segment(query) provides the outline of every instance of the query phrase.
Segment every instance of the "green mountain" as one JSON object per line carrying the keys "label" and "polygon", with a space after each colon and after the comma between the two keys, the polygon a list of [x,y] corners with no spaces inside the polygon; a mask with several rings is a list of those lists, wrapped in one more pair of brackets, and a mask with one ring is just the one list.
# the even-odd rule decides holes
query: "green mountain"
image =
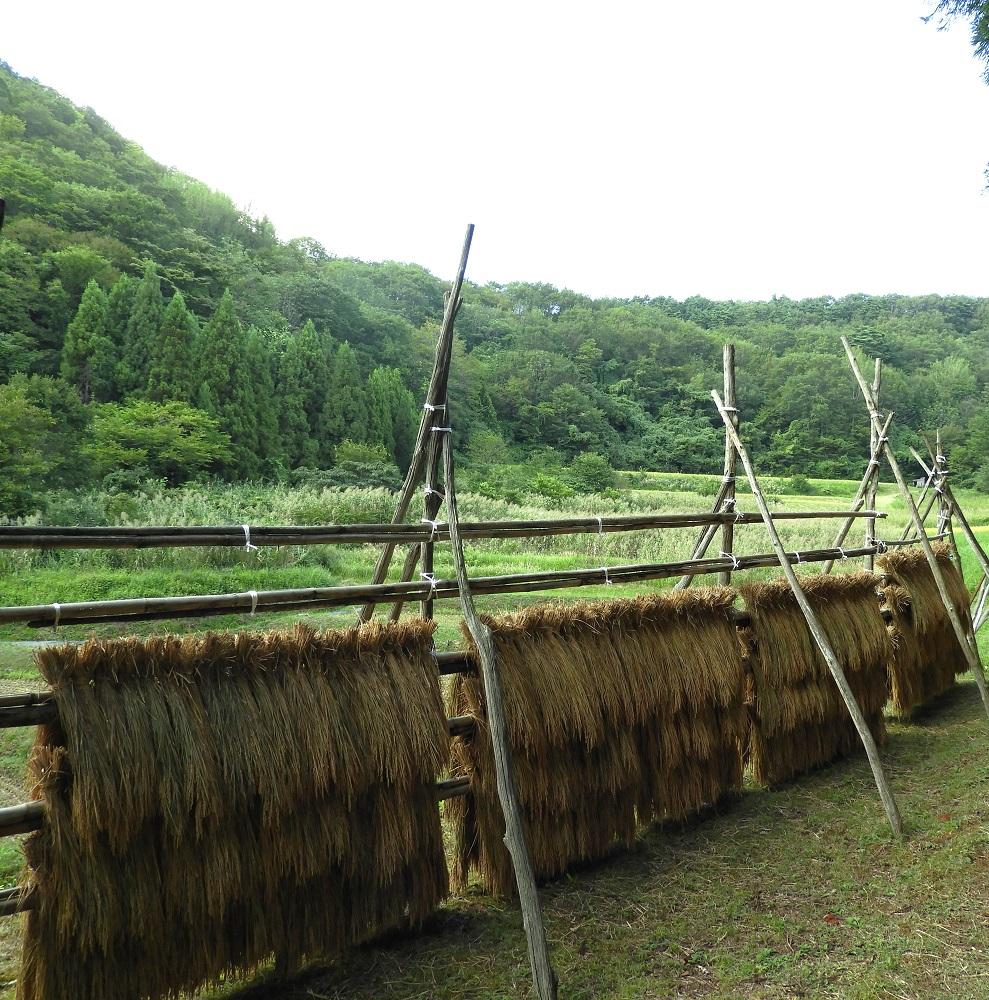
{"label": "green mountain", "polygon": [[[7,221],[0,238],[0,481],[0,509],[13,514],[30,506],[35,491],[55,485],[85,485],[124,470],[176,480],[207,473],[234,479],[299,475],[297,469],[328,470],[326,482],[392,481],[407,454],[443,304],[444,284],[417,265],[338,258],[313,238],[280,242],[269,220],[248,217],[224,195],[155,162],[98,116],[0,63],[0,195],[6,199]],[[859,474],[868,441],[866,417],[837,340],[841,333],[885,363],[883,399],[896,413],[902,446],[912,430],[942,428],[958,477],[989,486],[989,301],[962,297],[854,296],[750,303],[668,298],[596,299],[541,284],[468,286],[460,315],[451,393],[458,443],[477,467],[532,458],[543,469],[591,451],[617,467],[718,471],[723,438],[707,392],[720,383],[721,344],[728,338],[738,345],[739,395],[746,436],[765,472],[831,477]]]}

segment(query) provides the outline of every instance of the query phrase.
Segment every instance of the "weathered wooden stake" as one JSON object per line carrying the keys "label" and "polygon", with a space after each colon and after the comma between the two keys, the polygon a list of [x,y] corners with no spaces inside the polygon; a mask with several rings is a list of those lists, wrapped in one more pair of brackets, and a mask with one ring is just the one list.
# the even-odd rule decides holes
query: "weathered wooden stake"
{"label": "weathered wooden stake", "polygon": [[[443,426],[447,419],[442,407],[446,398],[453,342],[454,323],[460,304],[460,298],[475,225],[468,224],[456,276],[448,297],[435,352],[434,365],[411,462],[401,489],[391,524],[404,523],[416,487],[422,482],[429,444],[434,426]],[[372,584],[379,584],[385,581],[396,544],[387,543],[378,558],[372,576]],[[368,601],[361,609],[358,616],[359,623],[369,621],[377,604]]]}
{"label": "weathered wooden stake", "polygon": [[[936,584],[957,639],[966,656],[967,662],[975,680],[987,714],[989,716],[989,692],[974,637],[969,635],[958,614],[951,599],[941,568],[938,563],[912,495],[892,448],[886,439],[882,443],[885,456],[899,487],[922,546]],[[872,421],[877,427],[881,426],[881,417],[871,396],[870,390],[862,375],[848,340],[842,335],[841,340],[854,375],[862,393]]]}
{"label": "weathered wooden stake", "polygon": [[[712,512],[718,512],[734,509],[736,494],[736,456],[727,433],[725,439],[725,457],[723,478],[712,504]],[[735,349],[733,344],[725,344],[723,350],[723,363],[725,396],[729,406],[735,408],[734,414],[737,426],[737,405],[735,369]],[[692,551],[691,560],[703,558],[717,533],[717,526],[710,525],[702,528]],[[722,529],[724,552],[733,552],[733,525],[725,524]],[[673,589],[680,590],[691,587],[694,578],[694,574],[684,574]],[[719,575],[719,582],[726,584],[730,581],[730,570]]]}
{"label": "weathered wooden stake", "polygon": [[[723,380],[725,408],[734,422],[734,428],[738,430],[738,414],[736,394],[735,361],[735,347],[731,343],[723,345]],[[737,453],[726,430],[723,475],[723,481],[726,485],[726,494],[723,502],[725,506],[733,508],[735,504],[736,490]],[[722,555],[733,556],[734,522],[726,521],[722,526]],[[731,584],[731,571],[727,570],[719,574],[718,581],[723,587]]]}
{"label": "weathered wooden stake", "polygon": [[[873,468],[865,498],[866,508],[875,509],[879,479],[879,466],[877,462]],[[882,373],[882,360],[877,357],[874,364],[874,376],[872,387],[874,397],[878,403],[880,396]],[[874,546],[876,537],[876,528],[875,519],[870,519],[866,522],[865,541],[865,546]],[[872,459],[876,458],[879,452],[877,430],[870,420],[870,455]],[[870,572],[874,571],[875,559],[874,555],[870,554],[864,557],[864,568]]]}
{"label": "weathered wooden stake", "polygon": [[443,432],[442,448],[447,510],[453,555],[463,615],[479,654],[490,738],[493,750],[497,787],[506,825],[504,842],[511,856],[516,877],[535,990],[540,1000],[557,1000],[557,979],[551,964],[532,863],[528,849],[515,778],[495,648],[490,631],[477,614],[471,594],[459,524],[455,485],[451,435]]}
{"label": "weathered wooden stake", "polygon": [[902,836],[902,822],[896,802],[887,782],[872,734],[850,687],[839,660],[793,569],[775,526],[771,512],[761,490],[749,456],[734,427],[731,417],[716,391],[711,391],[713,397],[745,471],[756,503],[761,513],[773,548],[807,623],[808,627],[841,693],[865,749],[888,821],[895,835]]}

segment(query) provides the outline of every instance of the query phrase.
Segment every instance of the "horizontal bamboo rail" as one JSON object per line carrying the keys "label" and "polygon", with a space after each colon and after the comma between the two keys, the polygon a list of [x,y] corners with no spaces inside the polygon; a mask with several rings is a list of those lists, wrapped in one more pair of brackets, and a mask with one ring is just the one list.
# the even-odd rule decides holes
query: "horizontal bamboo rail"
{"label": "horizontal bamboo rail", "polygon": [[[62,625],[110,622],[134,622],[228,614],[309,610],[352,605],[364,601],[379,603],[395,600],[446,599],[459,596],[456,579],[246,592],[227,594],[145,598],[7,607],[0,607],[0,623],[22,622],[36,628]],[[747,556],[555,571],[472,578],[470,588],[473,595],[492,595],[666,579],[686,573],[697,575],[777,566],[775,553]],[[887,547],[914,543],[910,540],[849,549],[830,548],[788,553],[793,564],[808,563],[880,553]]]}
{"label": "horizontal bamboo rail", "polygon": [[[57,721],[57,708],[50,692],[26,692],[0,697],[0,730],[50,724]],[[476,672],[476,664],[469,653],[462,650],[436,654],[439,673],[445,675]],[[751,616],[746,610],[735,610],[733,614],[736,627],[741,629],[751,626]],[[892,612],[884,608],[880,612],[886,623],[892,620]],[[450,723],[460,725],[466,717],[455,717]],[[452,728],[451,735],[458,735]]]}
{"label": "horizontal bamboo rail", "polygon": [[[83,527],[0,525],[0,549],[133,549],[210,546],[245,548],[273,546],[376,543],[409,544],[449,540],[449,528],[443,521],[436,524],[360,524],[313,526],[273,526]],[[762,523],[759,514],[738,512],[700,512],[534,520],[465,522],[461,527],[464,539],[534,538],[568,534],[592,534],[737,523],[748,524]],[[773,519],[786,520],[859,517],[885,517],[885,513],[874,511],[775,511]]]}
{"label": "horizontal bamboo rail", "polygon": [[35,908],[35,895],[30,890],[26,891],[20,887],[12,887],[12,888],[0,890],[0,916],[7,916]]}

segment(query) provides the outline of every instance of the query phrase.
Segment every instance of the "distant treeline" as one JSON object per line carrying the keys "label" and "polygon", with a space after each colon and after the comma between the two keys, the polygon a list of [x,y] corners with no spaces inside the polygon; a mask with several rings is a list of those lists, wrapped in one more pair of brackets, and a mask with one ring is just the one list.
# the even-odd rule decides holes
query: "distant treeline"
{"label": "distant treeline", "polygon": [[[389,483],[408,457],[443,305],[444,284],[417,265],[337,259],[313,239],[280,242],[268,220],[250,218],[223,195],[153,161],[99,117],[0,64],[0,192],[7,200],[7,222],[0,245],[0,514],[29,508],[32,496],[49,485],[86,484],[121,471],[175,481],[206,474],[232,479],[287,478],[301,470],[338,470],[324,481],[341,483],[358,474]],[[720,383],[721,343],[737,343],[739,394],[746,437],[763,471],[829,478],[859,475],[867,446],[867,421],[837,339],[844,332],[867,354],[885,360],[883,399],[896,412],[897,444],[905,445],[907,431],[942,428],[957,477],[989,488],[989,300],[960,297],[855,296],[751,303],[669,298],[596,299],[541,284],[467,286],[460,314],[450,390],[457,445],[482,480],[494,467],[527,461],[548,468],[592,452],[618,468],[707,472],[720,468],[723,436],[708,393]]]}

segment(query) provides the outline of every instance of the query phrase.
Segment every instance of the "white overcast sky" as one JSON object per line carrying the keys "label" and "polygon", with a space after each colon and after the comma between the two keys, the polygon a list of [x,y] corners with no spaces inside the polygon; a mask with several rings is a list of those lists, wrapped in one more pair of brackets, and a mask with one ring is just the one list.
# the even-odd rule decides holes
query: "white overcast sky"
{"label": "white overcast sky", "polygon": [[166,4],[8,0],[3,6],[0,58],[98,113],[157,158],[231,195],[239,205],[271,218],[283,238],[310,234],[338,256],[416,261],[445,277],[452,275],[466,221],[478,226],[468,275],[475,281],[541,280],[594,295],[657,295],[749,298],[883,292],[989,294],[985,246],[989,215],[983,172],[989,157],[989,95],[961,24],[944,33],[919,20],[935,0],[732,0],[627,2],[265,2],[170,1]]}

